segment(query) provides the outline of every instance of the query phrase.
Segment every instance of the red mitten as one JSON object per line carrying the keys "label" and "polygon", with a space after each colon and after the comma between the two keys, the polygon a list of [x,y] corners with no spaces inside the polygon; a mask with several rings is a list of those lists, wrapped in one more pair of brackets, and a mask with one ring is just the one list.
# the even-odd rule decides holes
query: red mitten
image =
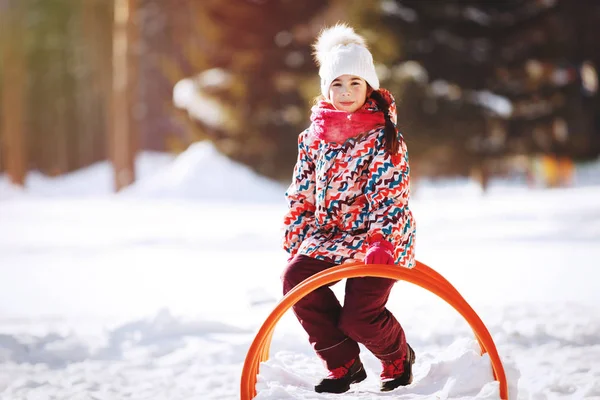
{"label": "red mitten", "polygon": [[394,249],[393,245],[389,242],[385,240],[381,240],[375,242],[371,244],[367,251],[364,261],[365,264],[381,264],[394,265],[394,255],[393,253]]}

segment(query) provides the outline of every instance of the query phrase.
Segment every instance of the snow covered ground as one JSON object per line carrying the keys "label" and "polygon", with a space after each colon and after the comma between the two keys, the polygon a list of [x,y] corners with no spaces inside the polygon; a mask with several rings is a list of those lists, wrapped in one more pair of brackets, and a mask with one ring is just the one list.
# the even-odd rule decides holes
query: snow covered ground
{"label": "snow covered ground", "polygon": [[[0,176],[0,400],[91,399],[239,399],[240,373],[247,349],[261,323],[281,297],[279,277],[287,257],[279,247],[284,188],[259,177],[219,156],[209,145],[199,143],[177,158],[147,153],[138,158],[140,182],[120,195],[110,195],[111,173],[105,162],[55,180],[32,174],[24,191],[14,188]],[[587,166],[575,189],[531,190],[497,182],[485,197],[469,182],[421,185],[412,202],[418,225],[417,257],[451,281],[483,319],[492,334],[509,376],[511,399],[600,399],[600,200],[599,169]],[[488,356],[480,356],[470,327],[454,310],[433,295],[406,282],[398,282],[388,305],[403,325],[417,355],[414,384],[385,394],[378,392],[379,362],[364,349],[362,355],[369,377],[345,395],[321,395],[311,388],[325,372],[306,340],[306,335],[290,312],[275,329],[270,360],[261,366],[257,399],[498,399],[498,384],[493,380]],[[333,288],[341,296],[343,287],[340,283]]]}

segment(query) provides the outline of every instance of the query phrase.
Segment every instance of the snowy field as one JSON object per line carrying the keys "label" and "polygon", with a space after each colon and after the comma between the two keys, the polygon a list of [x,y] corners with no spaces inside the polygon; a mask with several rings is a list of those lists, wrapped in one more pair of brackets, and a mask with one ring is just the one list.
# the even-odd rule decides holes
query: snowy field
{"label": "snowy field", "polygon": [[[287,259],[280,247],[280,226],[285,207],[282,197],[285,188],[260,178],[219,156],[210,146],[199,143],[177,158],[145,153],[138,160],[140,182],[120,195],[110,195],[111,175],[107,164],[99,164],[65,177],[50,179],[32,173],[23,192],[0,177],[0,400],[238,399],[242,362],[258,328],[281,296],[279,277]],[[417,258],[437,270],[454,284],[484,321],[493,337],[509,377],[511,399],[600,399],[600,178],[600,168],[587,166],[574,189],[528,190],[517,185],[496,182],[484,197],[473,184],[465,181],[420,184],[411,203],[418,223]],[[498,399],[498,384],[493,380],[488,356],[480,356],[472,331],[458,313],[433,295],[409,283],[398,282],[388,305],[402,324],[417,355],[414,384],[385,394],[378,392],[379,362],[363,348],[362,356],[369,378],[344,395],[316,394],[311,387],[326,372],[307,342],[306,335],[291,313],[286,314],[275,330],[270,360],[261,366],[257,400],[309,399]],[[341,295],[343,287],[340,283],[333,288]]]}

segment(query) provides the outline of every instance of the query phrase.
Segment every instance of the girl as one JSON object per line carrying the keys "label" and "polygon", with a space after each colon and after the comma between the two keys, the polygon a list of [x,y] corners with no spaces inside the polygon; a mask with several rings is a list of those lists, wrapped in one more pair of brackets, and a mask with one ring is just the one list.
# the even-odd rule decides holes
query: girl
{"label": "girl", "polygon": [[[299,152],[292,182],[286,194],[290,210],[285,217],[284,249],[290,253],[290,260],[282,276],[284,294],[305,279],[323,270],[350,260],[360,260],[367,264],[394,264],[408,268],[414,267],[414,247],[415,225],[408,206],[409,192],[409,166],[406,146],[401,135],[396,129],[395,101],[389,92],[380,88],[372,57],[363,38],[346,25],[337,25],[322,32],[314,46],[321,82],[322,98],[312,109],[311,126],[299,135]],[[362,344],[382,362],[381,391],[388,391],[411,383],[414,352],[407,343],[402,327],[385,306],[395,280],[367,277],[347,279],[343,307],[329,287],[319,288],[298,302],[293,309],[316,352],[330,373],[314,388],[318,392],[344,393],[354,383],[365,380],[366,373],[360,360],[358,342]]]}

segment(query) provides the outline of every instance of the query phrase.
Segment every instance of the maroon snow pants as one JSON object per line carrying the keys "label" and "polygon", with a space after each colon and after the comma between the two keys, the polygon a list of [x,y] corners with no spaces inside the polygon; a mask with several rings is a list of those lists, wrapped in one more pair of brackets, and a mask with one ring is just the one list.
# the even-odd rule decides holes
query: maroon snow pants
{"label": "maroon snow pants", "polygon": [[[322,359],[329,370],[339,367],[358,356],[360,342],[380,360],[390,361],[405,357],[406,341],[402,327],[392,314],[385,307],[395,280],[369,277],[347,279],[343,307],[339,302],[330,287],[333,283],[315,290],[296,303],[293,308],[296,316],[309,336],[309,340],[318,355]],[[282,276],[284,294],[307,278],[337,264],[300,255],[292,259],[286,268]]]}

